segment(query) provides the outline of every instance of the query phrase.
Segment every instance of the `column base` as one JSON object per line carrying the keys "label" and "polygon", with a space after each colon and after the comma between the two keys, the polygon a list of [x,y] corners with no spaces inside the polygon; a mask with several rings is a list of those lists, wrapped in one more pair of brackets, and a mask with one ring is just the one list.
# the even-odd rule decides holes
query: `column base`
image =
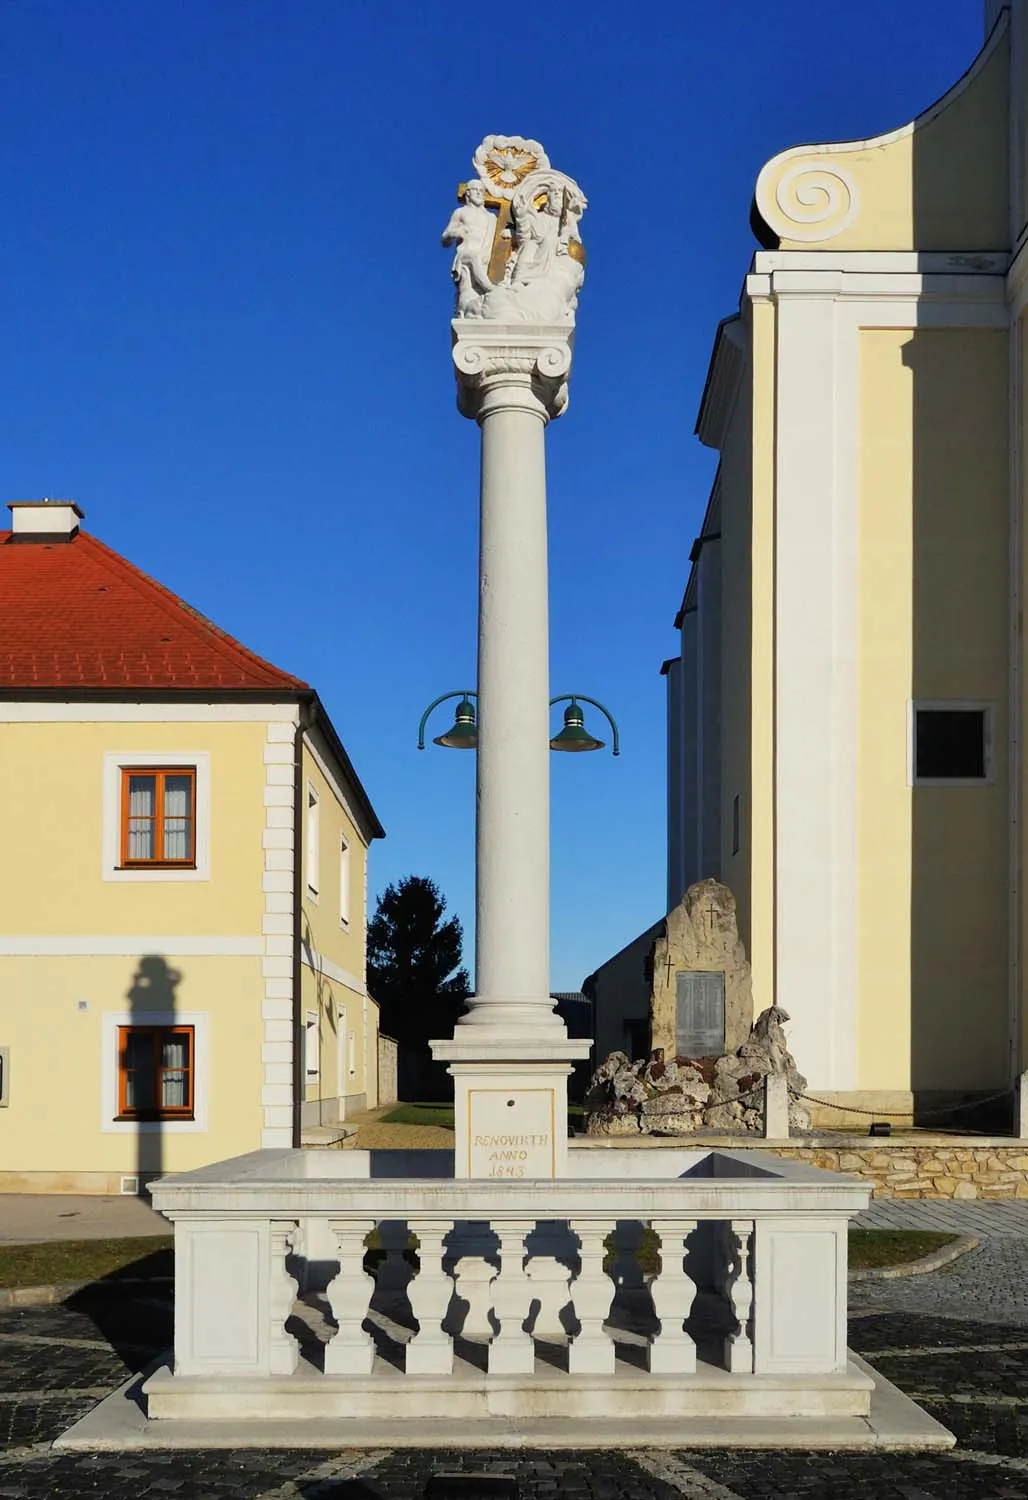
{"label": "column base", "polygon": [[454,1171],[457,1178],[550,1179],[567,1175],[567,1080],[575,1060],[589,1055],[590,1041],[566,1039],[537,1043],[485,1037],[485,1028],[474,1028],[476,1035],[431,1042],[433,1057],[451,1062],[448,1071],[454,1081],[455,1154]]}

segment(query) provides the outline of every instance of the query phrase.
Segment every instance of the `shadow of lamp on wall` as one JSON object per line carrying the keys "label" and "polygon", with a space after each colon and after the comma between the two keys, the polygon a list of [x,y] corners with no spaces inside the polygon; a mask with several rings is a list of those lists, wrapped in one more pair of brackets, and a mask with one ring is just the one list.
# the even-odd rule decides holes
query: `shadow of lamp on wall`
{"label": "shadow of lamp on wall", "polygon": [[196,1068],[195,1035],[190,1027],[178,1025],[177,990],[183,975],[158,954],[141,955],[127,995],[130,1024],[119,1031],[118,1118],[135,1121],[137,1191],[142,1193],[146,1183],[164,1172],[164,1134],[167,1119],[193,1119]]}

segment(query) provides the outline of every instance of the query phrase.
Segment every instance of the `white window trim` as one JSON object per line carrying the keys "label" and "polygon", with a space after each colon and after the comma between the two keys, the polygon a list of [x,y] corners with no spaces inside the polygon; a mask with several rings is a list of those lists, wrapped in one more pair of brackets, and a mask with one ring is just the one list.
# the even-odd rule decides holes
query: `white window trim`
{"label": "white window trim", "polygon": [[[907,782],[910,787],[979,787],[995,784],[995,735],[994,731],[995,705],[990,701],[957,699],[939,700],[918,699],[908,701],[907,736]],[[916,718],[918,710],[939,711],[970,711],[984,713],[984,776],[974,778],[918,777],[916,773]]]}
{"label": "white window trim", "polygon": [[8,1107],[10,1103],[10,1048],[6,1046],[0,1046],[0,1107]]}
{"label": "white window trim", "polygon": [[[305,1078],[308,1082],[319,1079],[321,1071],[320,1058],[321,1049],[319,1016],[317,1011],[307,1010],[305,1014],[304,1037],[304,1068]],[[313,1056],[314,1067],[310,1065]]]}
{"label": "white window trim", "polygon": [[[207,881],[211,875],[210,844],[210,752],[175,749],[157,752],[131,750],[107,752],[104,757],[102,797],[102,878],[106,881],[137,883],[173,883]],[[145,867],[119,868],[121,848],[121,779],[123,768],[190,767],[195,771],[196,814],[195,821],[195,868]]]}
{"label": "white window trim", "polygon": [[[102,1133],[123,1135],[204,1134],[208,1128],[208,1014],[203,1012],[169,1010],[103,1012],[101,1018],[101,1068],[100,1128]],[[117,1119],[118,1107],[118,1029],[125,1026],[191,1026],[194,1032],[193,1085],[194,1117],[191,1121],[170,1119],[151,1121]]]}
{"label": "white window trim", "polygon": [[350,844],[346,836],[341,834],[340,839],[339,864],[340,894],[340,924],[343,929],[349,929],[351,917],[352,889],[351,855]]}
{"label": "white window trim", "polygon": [[[306,780],[306,797],[304,811],[304,874],[306,895],[315,904],[319,904],[320,885],[320,793],[311,780]],[[312,885],[311,880],[312,868],[317,883]]]}

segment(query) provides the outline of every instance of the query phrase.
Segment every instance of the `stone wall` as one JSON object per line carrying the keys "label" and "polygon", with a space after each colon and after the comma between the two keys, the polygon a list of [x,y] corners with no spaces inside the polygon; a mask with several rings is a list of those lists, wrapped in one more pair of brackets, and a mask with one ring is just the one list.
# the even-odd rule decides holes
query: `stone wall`
{"label": "stone wall", "polygon": [[[767,1144],[776,1155],[801,1160],[821,1168],[872,1180],[875,1198],[1028,1198],[1028,1142],[967,1136],[945,1136],[871,1140],[866,1136],[800,1146]],[[752,1149],[752,1142],[746,1141],[746,1149]]]}
{"label": "stone wall", "polygon": [[930,1134],[926,1132],[889,1138],[835,1135],[808,1136],[801,1145],[795,1136],[781,1142],[752,1136],[717,1134],[705,1131],[676,1137],[641,1136],[619,1137],[611,1141],[580,1136],[570,1143],[574,1149],[604,1148],[607,1144],[644,1150],[679,1146],[683,1148],[767,1151],[774,1155],[799,1160],[820,1168],[872,1181],[874,1198],[1028,1199],[1028,1141],[999,1137]]}

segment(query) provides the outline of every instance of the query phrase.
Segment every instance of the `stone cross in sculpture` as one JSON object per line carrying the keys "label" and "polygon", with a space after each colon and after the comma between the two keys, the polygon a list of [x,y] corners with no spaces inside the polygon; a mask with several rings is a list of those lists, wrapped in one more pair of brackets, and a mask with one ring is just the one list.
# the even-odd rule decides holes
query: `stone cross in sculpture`
{"label": "stone cross in sculpture", "polygon": [[545,428],[567,405],[575,316],[585,266],[578,224],[587,202],[574,180],[552,169],[540,143],[518,137],[488,136],[474,155],[475,173],[441,238],[453,250],[456,314],[451,323],[459,409],[482,429],[476,853],[476,990],[452,1037],[432,1041],[433,1056],[448,1062],[455,1083],[456,1176],[549,1177],[565,1175],[567,1146],[567,1078],[574,1060],[588,1055],[590,1042],[568,1038],[549,991],[549,718]]}

